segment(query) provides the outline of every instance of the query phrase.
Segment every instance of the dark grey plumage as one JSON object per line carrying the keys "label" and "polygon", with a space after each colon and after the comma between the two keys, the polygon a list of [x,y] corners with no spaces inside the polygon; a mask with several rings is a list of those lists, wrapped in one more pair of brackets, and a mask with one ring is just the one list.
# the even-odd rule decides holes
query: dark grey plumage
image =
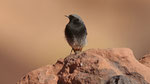
{"label": "dark grey plumage", "polygon": [[66,26],[65,31],[65,36],[68,43],[72,48],[71,53],[73,49],[74,53],[75,51],[75,55],[76,54],[82,51],[82,48],[87,44],[87,40],[86,35],[87,37],[87,31],[84,23],[80,17],[81,16],[79,16],[75,14],[70,14],[72,15],[66,16],[69,18],[69,22]]}

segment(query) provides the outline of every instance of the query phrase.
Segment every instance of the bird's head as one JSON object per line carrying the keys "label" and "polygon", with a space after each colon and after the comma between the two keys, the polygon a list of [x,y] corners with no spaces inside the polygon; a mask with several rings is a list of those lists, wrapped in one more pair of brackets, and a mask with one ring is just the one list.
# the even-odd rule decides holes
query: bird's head
{"label": "bird's head", "polygon": [[65,16],[69,18],[70,22],[73,22],[75,24],[79,24],[83,23],[83,22],[80,16],[79,16],[75,14],[72,14],[68,16],[66,14]]}

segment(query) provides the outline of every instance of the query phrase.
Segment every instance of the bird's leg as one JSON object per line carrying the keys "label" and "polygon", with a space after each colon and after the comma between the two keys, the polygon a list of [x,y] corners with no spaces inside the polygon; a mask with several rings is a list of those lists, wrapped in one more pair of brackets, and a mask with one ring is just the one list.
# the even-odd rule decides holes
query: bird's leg
{"label": "bird's leg", "polygon": [[75,53],[76,56],[79,52],[80,51],[74,51]]}
{"label": "bird's leg", "polygon": [[75,55],[80,53],[82,50],[82,48],[77,48],[79,49],[73,49],[75,54]]}
{"label": "bird's leg", "polygon": [[78,50],[73,48],[73,50],[75,54],[75,56],[78,52],[77,53]]}
{"label": "bird's leg", "polygon": [[72,47],[70,54],[71,55],[73,49]]}

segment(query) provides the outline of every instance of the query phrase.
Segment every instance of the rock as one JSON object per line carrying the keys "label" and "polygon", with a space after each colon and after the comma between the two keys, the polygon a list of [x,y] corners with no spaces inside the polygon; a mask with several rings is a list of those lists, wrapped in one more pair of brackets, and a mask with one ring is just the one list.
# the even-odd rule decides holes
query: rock
{"label": "rock", "polygon": [[61,58],[60,61],[59,59],[55,65],[48,65],[32,71],[27,74],[21,78],[19,82],[16,83],[19,84],[57,84],[58,78],[57,74],[63,66],[63,61]]}
{"label": "rock", "polygon": [[150,54],[146,55],[141,59],[138,61],[148,67],[150,67]]}
{"label": "rock", "polygon": [[150,84],[147,82],[150,82],[150,68],[138,62],[135,58],[132,51],[130,49],[126,48],[115,48],[113,49],[90,49],[81,53],[77,55],[75,55],[73,54],[68,56],[64,59],[59,60],[53,65],[48,65],[44,67],[42,67],[36,70],[34,70],[30,72],[20,79],[18,83],[17,81],[17,84]]}
{"label": "rock", "polygon": [[[115,76],[110,79],[107,83],[108,84],[137,84],[136,81],[134,81],[125,76],[121,75],[117,75],[119,76]],[[140,83],[139,82],[139,84],[140,84]]]}

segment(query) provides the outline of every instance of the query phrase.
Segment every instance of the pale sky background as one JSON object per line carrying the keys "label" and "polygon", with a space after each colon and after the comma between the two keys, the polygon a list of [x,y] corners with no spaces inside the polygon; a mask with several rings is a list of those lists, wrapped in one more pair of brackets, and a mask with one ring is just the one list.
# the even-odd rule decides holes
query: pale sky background
{"label": "pale sky background", "polygon": [[57,59],[66,57],[70,52],[71,47],[66,43],[64,35],[64,30],[65,26],[68,22],[68,19],[63,15],[76,14],[81,16],[87,28],[88,34],[88,45],[83,49],[85,50],[91,48],[99,48],[103,49],[108,48],[120,48],[124,47],[131,48],[135,54],[136,58],[141,58],[145,54],[150,53],[150,1],[148,0],[0,0],[0,67],[1,65],[0,72],[0,84],[14,84],[26,73],[32,70],[45,65],[54,63]]}

